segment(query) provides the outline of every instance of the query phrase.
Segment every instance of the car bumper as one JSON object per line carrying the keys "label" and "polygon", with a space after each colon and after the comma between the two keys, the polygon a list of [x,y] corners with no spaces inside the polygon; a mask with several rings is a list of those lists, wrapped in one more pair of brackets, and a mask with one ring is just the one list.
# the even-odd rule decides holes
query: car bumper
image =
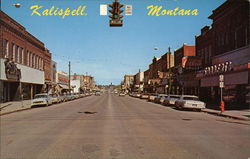
{"label": "car bumper", "polygon": [[40,105],[47,105],[47,102],[43,102],[39,103],[31,103],[31,106]]}
{"label": "car bumper", "polygon": [[189,104],[185,104],[180,106],[184,108],[197,109],[203,109],[206,107],[202,105],[195,105]]}

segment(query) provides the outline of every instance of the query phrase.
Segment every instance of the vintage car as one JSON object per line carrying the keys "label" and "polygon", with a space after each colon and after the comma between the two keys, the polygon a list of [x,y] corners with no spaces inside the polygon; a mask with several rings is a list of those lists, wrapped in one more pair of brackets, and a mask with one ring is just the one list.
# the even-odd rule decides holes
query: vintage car
{"label": "vintage car", "polygon": [[204,102],[200,101],[198,97],[197,96],[189,95],[181,95],[179,99],[175,102],[175,107],[180,108],[196,109],[200,110],[205,108],[206,106],[206,104]]}
{"label": "vintage car", "polygon": [[35,95],[33,100],[31,102],[31,106],[39,105],[43,105],[47,106],[53,104],[52,102],[52,98],[49,94],[45,93],[41,93],[43,94],[37,94]]}
{"label": "vintage car", "polygon": [[175,101],[179,99],[180,97],[180,95],[167,95],[169,96],[165,96],[163,101],[162,104],[168,106],[168,105],[173,106],[175,105]]}

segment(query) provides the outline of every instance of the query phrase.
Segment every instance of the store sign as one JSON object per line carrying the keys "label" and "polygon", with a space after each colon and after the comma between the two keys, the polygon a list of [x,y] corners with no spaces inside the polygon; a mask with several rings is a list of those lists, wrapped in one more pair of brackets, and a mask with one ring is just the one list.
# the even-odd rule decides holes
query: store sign
{"label": "store sign", "polygon": [[12,61],[11,61],[8,59],[6,59],[5,63],[4,61],[5,66],[5,70],[6,78],[10,80],[12,80],[19,81],[21,78],[21,69],[18,69],[16,64]]}
{"label": "store sign", "polygon": [[215,65],[208,67],[206,67],[204,71],[204,75],[209,75],[213,74],[226,72],[231,71],[233,67],[232,66],[232,62],[228,61],[230,62],[227,62]]}

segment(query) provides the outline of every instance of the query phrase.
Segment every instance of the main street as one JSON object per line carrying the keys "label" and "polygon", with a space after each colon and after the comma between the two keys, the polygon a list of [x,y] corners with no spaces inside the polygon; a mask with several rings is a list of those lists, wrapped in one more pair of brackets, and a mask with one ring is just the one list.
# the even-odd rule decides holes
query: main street
{"label": "main street", "polygon": [[65,103],[54,105],[47,107],[41,107],[17,113],[1,116],[1,159],[248,159],[250,156],[250,129],[249,122],[246,122],[223,118],[199,112],[185,111],[181,111],[127,96],[123,97],[108,93],[100,96],[92,96]]}

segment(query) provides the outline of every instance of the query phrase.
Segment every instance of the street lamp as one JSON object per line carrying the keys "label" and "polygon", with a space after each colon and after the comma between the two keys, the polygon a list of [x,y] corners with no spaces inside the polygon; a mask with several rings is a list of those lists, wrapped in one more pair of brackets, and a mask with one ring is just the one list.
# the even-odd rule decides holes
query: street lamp
{"label": "street lamp", "polygon": [[[165,95],[167,91],[166,90],[168,89],[168,85],[169,84],[165,85]],[[168,93],[169,95],[169,92]]]}

